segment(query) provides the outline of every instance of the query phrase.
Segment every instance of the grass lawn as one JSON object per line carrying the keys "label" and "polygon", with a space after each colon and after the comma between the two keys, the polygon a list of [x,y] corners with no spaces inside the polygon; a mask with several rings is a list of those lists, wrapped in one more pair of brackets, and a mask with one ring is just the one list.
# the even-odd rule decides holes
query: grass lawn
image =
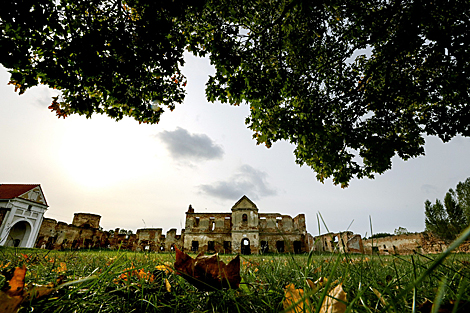
{"label": "grass lawn", "polygon": [[[292,282],[296,288],[302,289],[309,304],[304,306],[305,312],[319,312],[321,303],[330,290],[340,283],[347,294],[347,312],[419,312],[420,304],[422,312],[431,312],[425,303],[427,299],[444,307],[449,306],[452,313],[454,301],[470,303],[470,255],[451,254],[444,260],[434,261],[439,255],[390,256],[337,254],[323,255],[263,255],[241,256],[241,279],[240,289],[208,292],[200,291],[172,271],[175,255],[168,253],[164,254],[120,251],[51,251],[36,249],[17,249],[0,247],[0,286],[6,286],[8,274],[16,267],[25,264],[27,268],[26,284],[32,283],[42,285],[59,280],[63,282],[70,282],[50,295],[35,301],[23,303],[21,312],[102,312],[282,312],[286,286]],[[309,284],[323,278],[323,284],[317,288],[312,289]],[[234,255],[221,255],[222,260],[227,263]],[[470,312],[468,308],[453,312]]]}

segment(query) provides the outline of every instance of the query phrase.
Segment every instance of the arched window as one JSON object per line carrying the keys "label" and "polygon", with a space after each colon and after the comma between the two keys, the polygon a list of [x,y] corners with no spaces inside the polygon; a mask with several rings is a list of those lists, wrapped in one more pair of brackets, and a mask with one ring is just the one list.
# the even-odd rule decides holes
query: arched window
{"label": "arched window", "polygon": [[242,217],[242,221],[245,225],[247,223],[248,217],[247,219],[247,214],[243,214]]}

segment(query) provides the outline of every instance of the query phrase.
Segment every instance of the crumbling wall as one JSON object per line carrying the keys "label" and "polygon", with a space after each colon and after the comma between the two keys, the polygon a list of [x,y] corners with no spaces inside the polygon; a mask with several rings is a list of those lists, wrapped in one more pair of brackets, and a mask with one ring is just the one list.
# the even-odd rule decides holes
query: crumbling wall
{"label": "crumbling wall", "polygon": [[138,239],[137,248],[138,251],[162,251],[161,247],[162,247],[162,228],[146,228],[144,229],[137,229],[137,235]]}
{"label": "crumbling wall", "polygon": [[59,250],[68,249],[85,249],[98,248],[117,249],[137,251],[154,251],[158,252],[169,251],[172,245],[176,244],[182,247],[184,238],[183,231],[181,235],[176,235],[176,229],[172,229],[167,232],[168,241],[162,233],[162,228],[152,229],[139,229],[136,234],[119,234],[119,227],[113,231],[104,231],[100,230],[99,222],[101,217],[99,215],[83,213],[78,213],[74,215],[73,223],[69,224],[44,217],[38,236],[35,247],[39,248]]}
{"label": "crumbling wall", "polygon": [[228,253],[232,253],[231,240],[231,236],[232,218],[230,213],[195,213],[191,205],[186,213],[186,218],[184,236],[175,239],[169,234],[170,238],[169,242],[173,241],[185,251],[191,251],[197,253],[202,251],[207,252]]}
{"label": "crumbling wall", "polygon": [[96,214],[86,213],[75,213],[73,218],[72,225],[79,227],[90,228],[94,228],[98,229],[99,227],[101,216]]}
{"label": "crumbling wall", "polygon": [[259,251],[262,253],[299,253],[309,251],[308,246],[309,246],[306,235],[305,214],[300,214],[293,218],[288,215],[284,215],[277,213],[259,213]]}
{"label": "crumbling wall", "polygon": [[195,213],[194,208],[189,207],[186,216],[184,243],[184,250],[196,252],[240,253],[245,254],[272,253],[282,253],[286,252],[297,253],[309,251],[309,247],[304,214],[299,214],[295,218],[277,213],[265,213],[259,214],[256,205],[244,195],[231,209],[232,213]]}
{"label": "crumbling wall", "polygon": [[365,253],[369,254],[374,252],[380,254],[400,254],[405,255],[414,253],[414,251],[422,253],[431,253],[422,251],[422,233],[409,233],[411,234],[394,235],[385,237],[368,239],[364,241]]}
{"label": "crumbling wall", "polygon": [[168,231],[166,237],[164,247],[165,247],[165,251],[170,251],[174,250],[174,246],[179,247],[177,248],[182,249],[184,245],[184,234],[185,230],[182,230],[182,234],[181,235],[177,235],[177,230],[173,228]]}
{"label": "crumbling wall", "polygon": [[325,252],[360,253],[364,253],[364,247],[361,236],[350,231],[344,231],[346,232],[333,233],[329,233],[318,236],[313,237],[312,250],[318,252]]}

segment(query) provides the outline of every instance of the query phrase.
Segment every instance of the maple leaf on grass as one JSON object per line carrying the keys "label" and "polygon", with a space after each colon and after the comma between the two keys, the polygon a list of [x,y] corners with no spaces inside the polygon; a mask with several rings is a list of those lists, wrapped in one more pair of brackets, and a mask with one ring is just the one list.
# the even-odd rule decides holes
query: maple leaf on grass
{"label": "maple leaf on grass", "polygon": [[218,254],[207,256],[201,253],[194,259],[187,254],[175,247],[176,255],[176,259],[174,265],[177,274],[185,278],[187,281],[200,290],[210,291],[230,288],[233,289],[238,289],[241,280],[240,273],[240,260],[238,255],[226,265],[223,261],[220,261]]}
{"label": "maple leaf on grass", "polygon": [[[315,282],[307,279],[307,283],[310,288],[306,296],[303,289],[296,289],[293,283],[286,286],[285,291],[285,297],[283,301],[284,313],[312,312],[316,312],[316,309],[309,299],[308,295],[315,293],[326,283],[326,279],[321,278]],[[344,313],[346,310],[346,294],[342,288],[342,284],[338,284],[335,288],[332,288],[323,300],[320,308],[319,313]]]}
{"label": "maple leaf on grass", "polygon": [[61,277],[56,284],[50,283],[46,285],[38,286],[29,285],[25,286],[26,265],[21,266],[23,267],[16,267],[11,275],[7,276],[8,282],[0,291],[0,308],[2,309],[1,313],[13,313],[17,312],[21,304],[24,302],[38,299],[49,295],[56,290],[56,286],[61,283]]}
{"label": "maple leaf on grass", "polygon": [[[290,283],[292,284],[287,285],[285,289],[285,298],[283,302],[283,306],[286,311],[284,313],[305,312],[314,311],[313,307],[310,302],[308,298],[304,298],[304,290],[295,288],[294,284]],[[310,307],[310,310],[306,308]]]}

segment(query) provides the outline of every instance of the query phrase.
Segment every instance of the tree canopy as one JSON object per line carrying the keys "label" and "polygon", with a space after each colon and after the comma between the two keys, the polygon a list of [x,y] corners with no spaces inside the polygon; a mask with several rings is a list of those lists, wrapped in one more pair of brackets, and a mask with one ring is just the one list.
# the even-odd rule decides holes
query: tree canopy
{"label": "tree canopy", "polygon": [[161,114],[184,100],[186,80],[181,73],[184,51],[209,57],[216,71],[206,85],[207,100],[250,105],[250,116],[245,120],[258,144],[270,145],[283,139],[295,145],[296,163],[311,166],[320,181],[331,177],[335,184],[347,185],[352,178],[372,177],[391,168],[391,158],[396,155],[405,160],[424,154],[424,135],[436,135],[445,142],[457,135],[469,136],[470,44],[470,3],[466,0],[446,1],[396,0],[354,1],[348,0],[318,1],[296,0],[248,1],[244,0],[170,1],[138,0],[7,0],[0,12],[0,62],[11,72],[11,82],[20,93],[37,84],[45,84],[62,92],[49,106],[59,116],[100,113],[118,119],[128,116],[145,123],[158,123]]}

